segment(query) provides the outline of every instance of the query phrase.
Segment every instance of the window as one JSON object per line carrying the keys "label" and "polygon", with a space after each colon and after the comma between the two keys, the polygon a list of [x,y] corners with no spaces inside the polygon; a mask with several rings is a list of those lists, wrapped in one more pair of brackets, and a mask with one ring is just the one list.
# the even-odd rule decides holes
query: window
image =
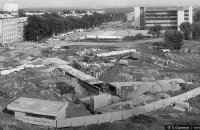
{"label": "window", "polygon": [[55,120],[55,117],[51,116],[41,115],[29,113],[26,113],[26,116],[36,117],[37,118],[43,118],[53,120]]}

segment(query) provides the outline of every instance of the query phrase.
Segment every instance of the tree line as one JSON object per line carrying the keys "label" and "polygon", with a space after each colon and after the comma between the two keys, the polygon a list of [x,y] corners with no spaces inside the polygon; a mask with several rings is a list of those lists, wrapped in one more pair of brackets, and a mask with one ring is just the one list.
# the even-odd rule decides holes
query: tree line
{"label": "tree line", "polygon": [[48,14],[46,13],[45,15],[39,16],[34,15],[28,17],[28,23],[24,28],[24,39],[28,41],[32,40],[35,41],[38,39],[36,38],[43,39],[50,37],[54,34],[57,35],[61,33],[65,33],[71,31],[72,31],[75,29],[87,29],[92,27],[96,27],[100,25],[105,22],[109,22],[125,20],[126,18],[125,14],[123,13],[107,13],[103,14],[95,13],[92,15],[85,15],[81,18],[69,17],[64,18],[55,13]]}
{"label": "tree line", "polygon": [[183,40],[193,40],[200,41],[200,22],[195,22],[192,24],[191,24],[188,22],[184,22],[179,26],[180,30],[181,31],[176,30],[168,29],[165,31],[163,35],[162,36],[161,30],[162,32],[163,28],[161,25],[157,25],[153,26],[150,28],[148,33],[152,35],[154,37],[164,36],[165,46],[168,48],[172,50],[179,49],[181,48],[183,44]]}

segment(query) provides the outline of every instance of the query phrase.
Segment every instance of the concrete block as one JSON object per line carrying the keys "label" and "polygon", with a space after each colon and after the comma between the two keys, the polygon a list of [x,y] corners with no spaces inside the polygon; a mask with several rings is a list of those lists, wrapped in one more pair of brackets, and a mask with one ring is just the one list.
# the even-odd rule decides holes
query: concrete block
{"label": "concrete block", "polygon": [[71,126],[73,127],[80,126],[84,126],[85,124],[85,117],[74,117],[76,118],[71,118]]}
{"label": "concrete block", "polygon": [[179,101],[175,102],[175,107],[183,108],[184,109],[188,109],[189,107],[189,103],[185,102],[182,102]]}
{"label": "concrete block", "polygon": [[172,108],[183,112],[187,110],[179,107],[174,107]]}
{"label": "concrete block", "polygon": [[110,113],[104,113],[106,114],[102,114],[98,115],[99,120],[99,124],[100,123],[110,122],[111,120],[111,118]]}
{"label": "concrete block", "polygon": [[116,121],[122,120],[122,111],[116,111],[118,112],[114,112],[110,113],[111,118],[111,122]]}
{"label": "concrete block", "polygon": [[90,116],[84,116],[85,120],[84,118],[85,122],[85,125],[98,124],[99,123],[99,119],[98,115],[94,115]]}
{"label": "concrete block", "polygon": [[70,119],[70,118],[66,119],[62,119],[57,121],[57,126],[58,128],[69,127],[71,126]]}

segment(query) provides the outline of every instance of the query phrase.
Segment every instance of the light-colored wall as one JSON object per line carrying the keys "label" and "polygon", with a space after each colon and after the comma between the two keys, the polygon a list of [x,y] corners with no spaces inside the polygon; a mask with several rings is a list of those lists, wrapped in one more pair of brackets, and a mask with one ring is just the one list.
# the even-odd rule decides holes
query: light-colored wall
{"label": "light-colored wall", "polygon": [[192,25],[193,21],[193,7],[189,7],[189,21]]}
{"label": "light-colored wall", "polygon": [[3,40],[2,38],[3,44],[15,42],[17,39],[17,19],[15,18],[10,18],[8,19],[3,19],[2,25],[3,31],[2,29],[3,36]]}
{"label": "light-colored wall", "polygon": [[3,35],[2,29],[3,31],[2,24],[2,20],[0,20],[0,42],[2,45]]}
{"label": "light-colored wall", "polygon": [[159,100],[143,106],[135,107],[135,108],[124,111],[120,111],[108,113],[97,115],[87,116],[71,118],[63,119],[57,121],[57,126],[58,128],[67,127],[71,127],[82,126],[86,125],[85,126],[93,124],[101,124],[101,123],[117,121],[129,118],[133,116],[134,115],[136,116],[140,114],[145,114],[152,111],[157,110],[155,109],[165,108],[165,107],[170,105],[175,102],[180,101],[184,101],[194,97],[200,94],[200,87],[195,89],[174,97],[172,97],[165,99]]}
{"label": "light-colored wall", "polygon": [[140,7],[134,7],[134,24],[135,28],[140,28]]}
{"label": "light-colored wall", "polygon": [[106,94],[102,94],[102,95],[95,96],[93,97],[94,103],[94,109],[98,109],[103,107],[109,105],[111,100],[111,95]]}
{"label": "light-colored wall", "polygon": [[17,112],[15,112],[15,119],[20,120],[26,123],[34,124],[38,125],[49,126],[56,127],[56,120],[45,119],[43,118],[39,118],[28,116],[25,115],[25,113]]}
{"label": "light-colored wall", "polygon": [[184,18],[184,10],[180,10],[182,9],[178,10],[177,14],[178,14],[177,22],[178,20],[177,25],[178,26],[177,29],[180,30],[179,26],[185,21]]}

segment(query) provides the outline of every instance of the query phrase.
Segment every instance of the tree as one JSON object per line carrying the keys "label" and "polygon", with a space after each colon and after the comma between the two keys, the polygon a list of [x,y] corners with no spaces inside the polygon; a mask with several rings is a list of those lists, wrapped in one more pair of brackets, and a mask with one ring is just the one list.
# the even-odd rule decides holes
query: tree
{"label": "tree", "polygon": [[86,11],[84,10],[76,10],[75,13],[81,14],[82,13],[86,13]]}
{"label": "tree", "polygon": [[172,50],[179,49],[182,47],[183,43],[183,35],[180,31],[174,30],[167,30],[164,34],[165,46],[168,48]]}
{"label": "tree", "polygon": [[70,14],[72,12],[69,10],[63,10],[63,13],[66,14]]}
{"label": "tree", "polygon": [[144,39],[145,36],[141,33],[137,33],[135,37],[136,39],[141,40],[139,39]]}
{"label": "tree", "polygon": [[196,22],[198,23],[194,23],[192,27],[192,36],[194,40],[199,40],[200,38],[200,22]]}
{"label": "tree", "polygon": [[195,13],[194,16],[194,22],[200,22],[200,11],[199,11]]}
{"label": "tree", "polygon": [[148,34],[154,35],[153,36],[153,37],[157,37],[161,35],[161,32],[163,29],[161,25],[155,25],[151,27],[150,28]]}
{"label": "tree", "polygon": [[192,29],[192,25],[188,22],[185,22],[181,24],[180,27],[180,28],[184,35],[184,39],[186,40],[190,40],[191,38]]}
{"label": "tree", "polygon": [[19,9],[18,14],[19,17],[26,17],[25,11],[23,9]]}
{"label": "tree", "polygon": [[62,95],[70,93],[73,93],[74,95],[75,91],[74,87],[70,86],[72,85],[68,85],[64,82],[56,82],[56,86],[59,91]]}

